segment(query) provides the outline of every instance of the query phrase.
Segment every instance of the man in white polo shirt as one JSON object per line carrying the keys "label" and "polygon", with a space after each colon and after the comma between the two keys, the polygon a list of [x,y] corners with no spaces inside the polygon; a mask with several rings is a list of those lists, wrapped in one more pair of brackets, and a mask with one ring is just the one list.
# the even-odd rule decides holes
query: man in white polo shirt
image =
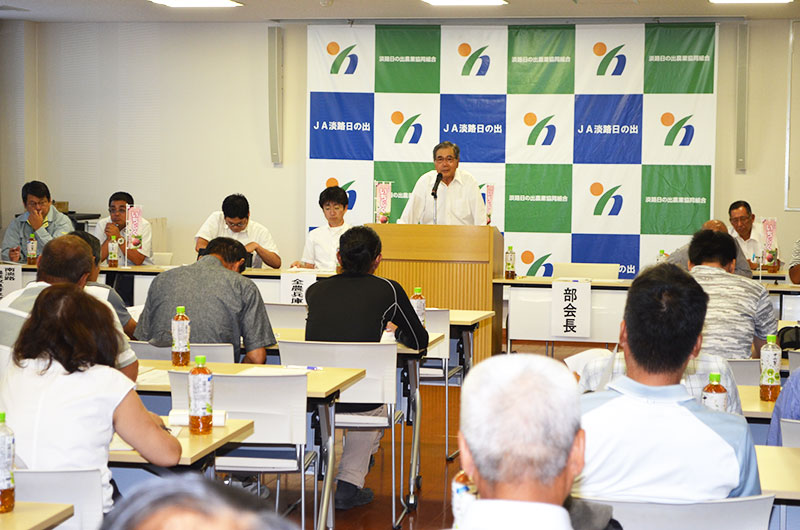
{"label": "man in white polo shirt", "polygon": [[701,335],[708,299],[702,288],[689,274],[672,264],[662,264],[642,271],[633,282],[628,294],[619,340],[625,356],[627,375],[614,379],[604,391],[586,394],[581,399],[583,428],[586,433],[585,468],[572,487],[575,495],[610,499],[681,503],[760,494],[761,490],[755,452],[747,421],[741,416],[712,410],[698,403],[680,383],[687,365],[699,353],[703,339]]}
{"label": "man in white polo shirt", "polygon": [[210,215],[195,235],[196,245],[195,251],[203,250],[213,238],[224,237],[233,239],[242,243],[248,253],[254,253],[253,268],[264,268],[271,267],[277,269],[281,267],[281,259],[278,253],[278,247],[274,242],[268,229],[259,223],[250,219],[250,213],[249,202],[243,194],[233,194],[225,198],[222,204],[222,210],[214,212]]}

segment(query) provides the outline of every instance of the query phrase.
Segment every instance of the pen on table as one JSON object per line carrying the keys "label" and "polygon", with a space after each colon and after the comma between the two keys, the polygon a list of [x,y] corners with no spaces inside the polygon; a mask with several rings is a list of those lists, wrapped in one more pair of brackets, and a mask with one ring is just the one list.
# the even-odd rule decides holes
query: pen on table
{"label": "pen on table", "polygon": [[287,368],[294,369],[302,369],[314,371],[320,371],[323,369],[320,367],[313,366],[293,365],[288,365]]}

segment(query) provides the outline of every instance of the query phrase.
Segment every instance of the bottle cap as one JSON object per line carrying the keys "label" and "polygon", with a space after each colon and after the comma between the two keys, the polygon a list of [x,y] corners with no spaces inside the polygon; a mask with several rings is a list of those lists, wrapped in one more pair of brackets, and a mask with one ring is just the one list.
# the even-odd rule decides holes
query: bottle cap
{"label": "bottle cap", "polygon": [[5,419],[6,413],[4,412],[0,412],[0,423],[5,423]]}
{"label": "bottle cap", "polygon": [[511,251],[513,251],[513,246],[508,246],[508,250]]}
{"label": "bottle cap", "polygon": [[114,235],[112,235],[111,238],[112,241],[116,241],[116,236]]}
{"label": "bottle cap", "polygon": [[30,234],[29,238],[31,239],[35,239],[35,234],[31,233],[33,234]]}
{"label": "bottle cap", "polygon": [[709,381],[715,383],[720,383],[721,378],[719,373],[709,373]]}
{"label": "bottle cap", "polygon": [[415,287],[414,289],[414,293],[417,294],[421,294],[422,292],[422,288],[420,287]]}
{"label": "bottle cap", "polygon": [[176,312],[180,314],[184,314],[185,312],[185,306],[178,306],[177,305]]}
{"label": "bottle cap", "polygon": [[776,344],[776,335],[768,335],[767,338],[767,343],[774,344]]}
{"label": "bottle cap", "polygon": [[198,365],[205,365],[206,361],[206,356],[204,355],[197,355],[195,358],[195,363]]}

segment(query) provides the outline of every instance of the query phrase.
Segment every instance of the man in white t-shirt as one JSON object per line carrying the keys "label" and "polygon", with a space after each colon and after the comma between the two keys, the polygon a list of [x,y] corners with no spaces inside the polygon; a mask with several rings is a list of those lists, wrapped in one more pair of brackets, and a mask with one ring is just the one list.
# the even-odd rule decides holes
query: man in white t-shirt
{"label": "man in white t-shirt", "polygon": [[[418,180],[410,196],[398,223],[405,224],[475,225],[487,225],[486,206],[476,180],[470,173],[458,168],[460,159],[460,149],[455,143],[444,141],[435,147],[433,153],[435,169],[423,174]],[[438,186],[435,185],[440,174],[441,180]],[[436,198],[434,201],[433,190],[436,186]]]}
{"label": "man in white t-shirt", "polygon": [[204,249],[212,239],[219,237],[227,237],[241,242],[249,253],[255,252],[253,263],[254,268],[261,268],[271,267],[277,269],[281,268],[281,259],[278,252],[278,247],[274,242],[268,229],[255,221],[250,220],[249,202],[243,194],[234,194],[226,197],[222,204],[222,211],[213,212],[206,220],[195,235],[196,251]]}
{"label": "man in white t-shirt", "polygon": [[763,243],[761,231],[757,228],[753,229],[755,217],[748,202],[741,200],[732,203],[729,208],[729,218],[732,228],[729,233],[733,237],[745,256],[751,269],[757,268],[757,262],[761,257],[763,249]]}
{"label": "man in white t-shirt", "polygon": [[[138,234],[132,234],[127,224],[127,206],[135,204],[132,195],[126,192],[120,191],[111,195],[108,204],[109,217],[101,218],[92,234],[101,242],[101,261],[106,261],[111,243],[111,236],[115,237],[118,245],[117,254],[121,263],[125,254],[129,262],[135,265],[152,265],[152,229],[150,223],[144,218],[140,219]],[[125,248],[127,242],[127,254]]]}
{"label": "man in white t-shirt", "polygon": [[337,254],[340,236],[352,226],[343,220],[348,207],[348,195],[340,186],[331,186],[322,191],[319,197],[319,204],[327,222],[327,226],[319,226],[308,233],[301,260],[292,263],[291,267],[310,268],[335,271],[337,266]]}

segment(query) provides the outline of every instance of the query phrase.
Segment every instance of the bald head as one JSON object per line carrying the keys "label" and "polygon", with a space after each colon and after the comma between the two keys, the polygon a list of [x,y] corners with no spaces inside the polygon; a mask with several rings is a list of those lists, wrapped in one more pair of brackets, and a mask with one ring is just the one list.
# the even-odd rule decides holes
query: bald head
{"label": "bald head", "polygon": [[84,283],[92,269],[93,259],[91,247],[79,237],[70,235],[65,235],[52,240],[45,245],[38,262],[37,271],[37,280],[52,284],[57,283],[72,283],[79,284]]}
{"label": "bald head", "polygon": [[728,231],[726,225],[720,220],[713,219],[704,223],[701,228],[703,230],[712,230],[716,232],[727,233]]}

